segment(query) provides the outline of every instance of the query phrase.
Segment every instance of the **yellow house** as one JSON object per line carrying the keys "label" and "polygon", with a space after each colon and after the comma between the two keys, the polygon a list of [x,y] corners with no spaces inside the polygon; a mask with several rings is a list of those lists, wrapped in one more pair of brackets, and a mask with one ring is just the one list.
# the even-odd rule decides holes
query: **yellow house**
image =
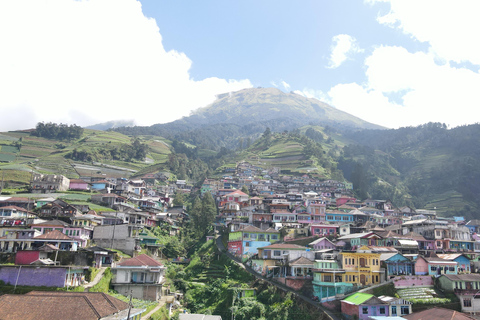
{"label": "yellow house", "polygon": [[383,278],[383,270],[380,269],[380,253],[374,253],[371,249],[366,246],[359,247],[356,252],[342,252],[342,264],[345,271],[343,282],[365,286],[363,285],[372,285],[381,283]]}

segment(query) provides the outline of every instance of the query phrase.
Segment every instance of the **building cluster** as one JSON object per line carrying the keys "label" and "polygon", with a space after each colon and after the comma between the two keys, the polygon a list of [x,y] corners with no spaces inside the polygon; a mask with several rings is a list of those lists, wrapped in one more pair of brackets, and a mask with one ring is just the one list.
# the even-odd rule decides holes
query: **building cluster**
{"label": "building cluster", "polygon": [[[165,292],[163,286],[166,267],[154,258],[161,254],[162,244],[147,231],[163,223],[174,236],[187,216],[183,207],[172,207],[170,195],[180,188],[175,184],[154,187],[157,179],[164,179],[163,175],[147,175],[141,179],[135,180],[107,178],[103,176],[77,179],[69,179],[60,175],[44,175],[34,174],[31,183],[31,192],[40,194],[38,197],[0,196],[0,252],[6,260],[13,263],[0,265],[0,280],[7,284],[64,288],[90,285],[85,279],[89,267],[110,267],[113,275],[112,286],[117,292],[145,300],[157,301]],[[88,192],[90,200],[86,201],[63,200],[54,196],[64,191]],[[122,305],[95,319],[126,319],[128,310]],[[97,296],[91,295],[70,297],[66,292],[62,299],[97,301]],[[33,305],[40,299],[52,300],[33,294],[25,297],[22,301],[32,300]],[[1,304],[19,300],[16,296],[2,296]],[[131,319],[140,319],[140,313],[146,310],[137,310],[129,315]],[[134,257],[128,259],[121,259],[117,252],[119,250]],[[95,205],[110,208],[98,213],[92,209]],[[142,248],[147,249],[149,255],[137,253]],[[74,319],[75,317],[66,314],[64,319]]]}
{"label": "building cluster", "polygon": [[[480,298],[480,276],[477,272],[480,249],[480,239],[477,235],[480,221],[466,221],[461,217],[444,218],[436,216],[436,211],[406,207],[397,208],[389,200],[357,199],[352,196],[350,183],[316,180],[306,175],[302,177],[289,177],[271,174],[244,162],[221,180],[205,180],[201,192],[211,192],[217,200],[218,212],[215,227],[226,234],[229,252],[261,274],[296,289],[313,287],[313,295],[321,301],[338,300],[367,288],[407,277],[412,282],[405,286],[440,286],[440,290],[447,290],[444,284],[449,279],[461,280],[470,284],[459,284],[452,290],[458,295],[465,310],[471,312],[476,302],[471,296]],[[404,301],[369,297],[368,304],[384,305],[379,310],[386,310],[378,316],[411,314],[411,304]],[[433,283],[432,278],[439,278],[439,283]],[[363,295],[361,299],[352,299],[357,302],[368,297]],[[254,174],[262,174],[261,179]],[[346,304],[353,303],[347,299]],[[369,311],[364,315],[371,315]]]}
{"label": "building cluster", "polygon": [[[17,285],[71,287],[85,284],[85,273],[89,266],[112,266],[114,290],[144,300],[159,300],[166,267],[153,258],[161,253],[162,245],[157,238],[149,235],[148,229],[161,225],[174,237],[188,216],[184,208],[172,206],[172,194],[199,191],[202,195],[210,193],[216,201],[218,209],[213,228],[226,237],[228,252],[261,274],[296,290],[308,288],[319,301],[341,300],[342,313],[353,319],[368,319],[373,316],[406,316],[412,312],[412,304],[407,299],[384,296],[376,297],[362,290],[391,281],[397,287],[438,287],[445,292],[453,292],[460,299],[463,311],[475,313],[480,307],[480,281],[478,257],[480,253],[479,220],[465,221],[462,217],[440,218],[435,211],[405,207],[397,208],[389,200],[359,199],[354,198],[352,184],[344,181],[324,180],[307,175],[298,177],[281,175],[279,169],[266,170],[243,161],[235,167],[226,168],[222,179],[206,179],[197,190],[185,180],[170,182],[166,174],[149,174],[137,180],[107,178],[103,175],[69,179],[60,175],[32,175],[31,191],[40,194],[36,199],[11,196],[0,196],[0,252],[15,253],[15,264],[0,265],[0,281]],[[100,212],[92,210],[90,204],[53,198],[51,193],[63,191],[89,192],[91,202],[111,209]],[[116,261],[115,250],[120,250],[135,257],[127,260]],[[58,252],[69,252],[68,267],[58,256]],[[134,255],[142,247],[152,255]]]}

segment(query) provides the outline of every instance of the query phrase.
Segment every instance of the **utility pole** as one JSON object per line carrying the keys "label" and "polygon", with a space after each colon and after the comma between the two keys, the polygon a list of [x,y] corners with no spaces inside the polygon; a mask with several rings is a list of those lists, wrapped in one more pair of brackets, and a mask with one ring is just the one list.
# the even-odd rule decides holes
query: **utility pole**
{"label": "utility pole", "polygon": [[118,211],[116,211],[114,223],[112,236],[111,245],[111,249],[114,249],[113,244],[114,246],[115,227],[116,229],[117,219]]}
{"label": "utility pole", "polygon": [[132,302],[133,290],[131,290],[130,298],[129,303],[129,307],[128,311],[127,320],[130,320],[131,309],[132,307]]}

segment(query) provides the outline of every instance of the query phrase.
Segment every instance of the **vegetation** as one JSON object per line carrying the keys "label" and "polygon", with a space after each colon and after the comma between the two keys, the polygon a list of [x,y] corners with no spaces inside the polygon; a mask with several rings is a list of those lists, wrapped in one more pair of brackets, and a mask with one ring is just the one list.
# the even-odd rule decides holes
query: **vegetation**
{"label": "vegetation", "polygon": [[82,136],[83,132],[83,128],[74,124],[72,125],[51,123],[51,122],[45,123],[41,122],[37,124],[35,129],[32,133],[32,135],[46,138],[50,139],[63,140],[69,140],[78,139]]}

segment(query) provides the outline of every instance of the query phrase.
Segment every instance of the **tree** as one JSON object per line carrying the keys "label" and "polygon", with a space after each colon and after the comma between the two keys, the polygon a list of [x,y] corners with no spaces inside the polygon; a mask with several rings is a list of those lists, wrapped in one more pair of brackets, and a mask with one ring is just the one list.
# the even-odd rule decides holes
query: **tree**
{"label": "tree", "polygon": [[249,190],[247,186],[245,185],[243,185],[241,189],[241,191],[247,194],[248,195],[249,194]]}
{"label": "tree", "polygon": [[206,192],[203,196],[202,201],[202,220],[201,224],[202,226],[202,230],[205,230],[205,232],[208,232],[214,221],[217,213],[215,202],[210,192]]}
{"label": "tree", "polygon": [[178,192],[178,190],[175,194],[173,202],[172,201],[173,206],[183,206],[184,204],[184,196],[182,192]]}

